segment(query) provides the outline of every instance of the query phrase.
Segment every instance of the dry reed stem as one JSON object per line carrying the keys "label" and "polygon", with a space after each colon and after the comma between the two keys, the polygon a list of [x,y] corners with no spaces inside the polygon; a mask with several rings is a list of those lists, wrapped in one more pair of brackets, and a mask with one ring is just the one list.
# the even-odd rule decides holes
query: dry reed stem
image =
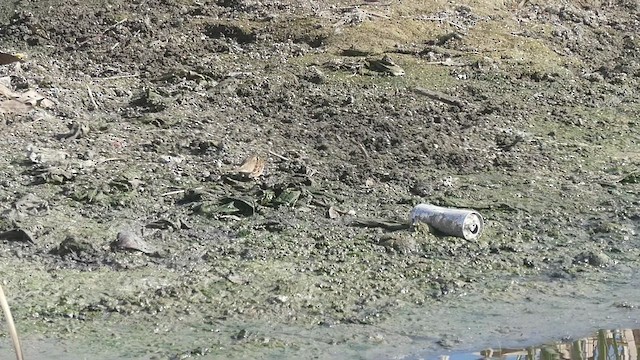
{"label": "dry reed stem", "polygon": [[8,328],[13,344],[16,354],[17,360],[23,360],[23,354],[20,342],[11,312],[8,303],[1,285],[0,286],[0,306],[5,316]]}

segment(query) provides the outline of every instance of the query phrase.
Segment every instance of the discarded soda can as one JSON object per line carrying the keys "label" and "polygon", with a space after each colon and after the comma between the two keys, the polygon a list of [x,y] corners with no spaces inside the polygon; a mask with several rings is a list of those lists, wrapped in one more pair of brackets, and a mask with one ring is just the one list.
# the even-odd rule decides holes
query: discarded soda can
{"label": "discarded soda can", "polygon": [[446,235],[460,237],[469,240],[477,240],[482,233],[484,225],[482,216],[475,210],[446,208],[428,204],[419,204],[413,208],[410,214],[410,219],[412,226],[419,222],[426,223],[438,231]]}

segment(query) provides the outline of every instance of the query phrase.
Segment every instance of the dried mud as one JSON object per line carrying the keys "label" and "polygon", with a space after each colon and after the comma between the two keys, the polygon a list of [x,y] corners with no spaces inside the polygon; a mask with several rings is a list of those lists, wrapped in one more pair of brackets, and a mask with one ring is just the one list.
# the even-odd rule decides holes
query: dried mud
{"label": "dried mud", "polygon": [[[3,2],[0,32],[0,51],[27,54],[26,61],[0,67],[0,73],[15,92],[33,89],[55,103],[54,108],[2,115],[0,174],[0,254],[4,284],[24,339],[65,339],[72,354],[84,351],[106,358],[265,357],[306,358],[411,356],[422,351],[471,346],[495,336],[520,342],[523,336],[495,333],[485,314],[536,309],[522,335],[531,341],[543,314],[556,314],[554,304],[576,317],[567,307],[579,298],[623,319],[628,315],[615,306],[633,298],[640,253],[640,171],[638,74],[640,12],[635,1],[514,2],[368,1],[362,3],[289,1],[112,1],[96,2]],[[355,226],[372,219],[405,223],[411,207],[421,202],[477,209],[486,218],[486,230],[478,242],[438,236],[418,230]],[[387,54],[395,66],[380,61]]]}

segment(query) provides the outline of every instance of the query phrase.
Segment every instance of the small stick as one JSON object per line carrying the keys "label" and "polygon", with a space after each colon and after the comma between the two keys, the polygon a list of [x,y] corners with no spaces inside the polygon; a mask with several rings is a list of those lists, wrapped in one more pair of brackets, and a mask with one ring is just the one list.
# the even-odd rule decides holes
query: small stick
{"label": "small stick", "polygon": [[107,28],[103,31],[103,34],[105,34],[111,30],[115,29],[117,26],[127,21],[129,19],[125,18],[119,21]]}
{"label": "small stick", "polygon": [[443,22],[448,24],[454,27],[461,29],[463,29],[463,26],[459,24],[453,22],[449,20],[443,18],[427,17],[419,17],[418,20],[431,21]]}
{"label": "small stick", "polygon": [[456,67],[467,66],[465,65],[467,64],[454,62],[449,59],[447,60],[449,61],[437,61],[427,62],[426,64],[430,65],[434,65],[453,66],[458,66]]}
{"label": "small stick", "polygon": [[23,360],[23,354],[20,342],[15,325],[8,303],[1,285],[0,286],[0,306],[4,313],[9,331],[13,344],[16,354],[16,360]]}
{"label": "small stick", "polygon": [[290,161],[292,160],[284,156],[278,154],[272,151],[268,151],[269,154],[278,158],[285,161]]}
{"label": "small stick", "polygon": [[133,73],[135,74],[119,75],[109,77],[99,78],[96,79],[105,80],[111,80],[127,78],[138,77],[141,75],[138,73]]}
{"label": "small stick", "polygon": [[171,195],[180,194],[185,192],[185,190],[174,190],[176,191],[172,191],[161,194],[161,196],[167,196]]}
{"label": "small stick", "polygon": [[98,107],[96,102],[92,91],[89,86],[88,84],[87,86],[88,94],[93,107],[93,109],[88,109],[91,110],[96,110]]}
{"label": "small stick", "polygon": [[125,159],[121,158],[104,158],[106,159],[101,159],[100,162],[101,163],[112,161],[122,161]]}
{"label": "small stick", "polygon": [[419,87],[414,88],[414,92],[419,93],[417,94],[423,95],[431,99],[436,100],[449,105],[456,106],[462,108],[466,106],[465,102],[461,100],[443,93],[438,92]]}
{"label": "small stick", "polygon": [[369,156],[368,152],[362,143],[357,142],[354,140],[353,140],[355,144],[359,147],[363,154],[364,154],[365,158],[369,158]]}

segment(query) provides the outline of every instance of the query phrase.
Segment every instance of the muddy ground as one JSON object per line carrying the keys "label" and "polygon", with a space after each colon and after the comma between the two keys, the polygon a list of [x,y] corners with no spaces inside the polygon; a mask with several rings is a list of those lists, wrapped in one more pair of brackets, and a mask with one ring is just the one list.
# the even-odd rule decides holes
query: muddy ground
{"label": "muddy ground", "polygon": [[[601,311],[634,311],[635,275],[640,267],[640,148],[639,105],[640,5],[634,1],[334,1],[274,0],[24,1],[0,1],[0,52],[21,53],[25,61],[0,66],[0,83],[16,93],[34,90],[44,97],[26,108],[1,110],[0,213],[2,280],[27,349],[38,343],[68,347],[67,359],[90,352],[102,358],[269,357],[289,358],[394,357],[474,345],[489,335],[508,341],[538,338],[529,327],[518,333],[497,330],[485,314],[504,312],[509,304],[532,321],[562,309],[569,320],[581,316],[570,304],[578,299],[599,304]],[[486,219],[485,232],[477,242],[429,233],[424,229],[397,229],[390,222],[405,223],[412,206],[423,203],[478,209]]]}

